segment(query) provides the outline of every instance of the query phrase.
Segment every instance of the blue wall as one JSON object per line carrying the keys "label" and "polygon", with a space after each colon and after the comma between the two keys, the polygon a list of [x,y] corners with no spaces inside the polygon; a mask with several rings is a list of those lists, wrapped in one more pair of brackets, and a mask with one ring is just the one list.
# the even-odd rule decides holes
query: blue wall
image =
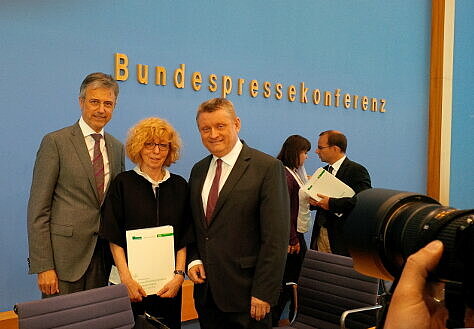
{"label": "blue wall", "polygon": [[[310,138],[315,146],[319,131],[335,129],[345,132],[349,139],[348,156],[369,168],[375,186],[425,193],[430,23],[430,1],[384,1],[376,0],[354,1],[241,1],[237,2],[132,0],[72,1],[3,0],[0,5],[0,107],[3,114],[0,126],[1,186],[0,311],[10,309],[14,303],[40,297],[35,284],[36,277],[27,275],[26,207],[36,151],[43,134],[74,123],[80,115],[77,99],[79,85],[86,74],[96,71],[114,72],[114,53],[125,53],[130,59],[130,78],[120,83],[121,92],[117,109],[107,130],[123,141],[129,127],[140,119],[149,116],[158,116],[168,119],[181,133],[184,144],[182,159],[170,169],[187,177],[193,163],[207,154],[200,142],[194,119],[197,105],[207,99],[221,95],[207,91],[207,81],[200,92],[190,87],[190,73],[200,71],[205,79],[211,74],[232,76],[235,90],[228,97],[233,101],[243,122],[241,137],[253,146],[275,156],[286,136],[297,133]],[[311,89],[318,88],[322,91],[340,89],[345,93],[387,99],[386,113],[317,105],[295,102],[262,97],[261,91],[256,98],[250,97],[247,84],[241,97],[236,94],[237,78],[295,85],[299,91],[300,81]],[[186,86],[182,89],[174,88],[171,73],[181,64],[186,64]],[[150,84],[140,85],[135,78],[135,64],[150,64]],[[154,86],[153,66],[165,66],[168,71],[168,86]],[[306,167],[310,173],[322,164],[312,152]]]}
{"label": "blue wall", "polygon": [[474,11],[474,2],[470,0],[456,0],[456,6],[453,81],[453,113],[452,117],[451,166],[450,199],[450,204],[455,207],[462,209],[470,209],[474,208],[474,176],[472,173],[472,166],[474,162],[474,107],[472,103],[474,86],[474,65],[472,59],[474,52],[474,30],[472,27],[472,14]]}

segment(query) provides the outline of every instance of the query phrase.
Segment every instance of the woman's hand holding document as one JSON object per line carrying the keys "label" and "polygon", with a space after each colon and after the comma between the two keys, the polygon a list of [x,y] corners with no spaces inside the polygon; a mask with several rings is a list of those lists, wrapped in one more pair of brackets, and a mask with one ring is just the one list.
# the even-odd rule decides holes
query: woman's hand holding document
{"label": "woman's hand holding document", "polygon": [[[127,254],[128,268],[133,279],[143,288],[147,295],[157,294],[174,276],[175,260],[173,226],[164,226],[141,229],[131,230],[126,230]],[[120,283],[120,278],[115,267],[113,267],[109,281],[113,283]]]}
{"label": "woman's hand holding document", "polygon": [[352,197],[355,193],[352,188],[351,188],[333,175],[321,167],[316,170],[307,183],[302,186],[301,189],[312,198],[318,201],[322,199],[317,195],[319,194],[324,195],[328,197],[333,198]]}

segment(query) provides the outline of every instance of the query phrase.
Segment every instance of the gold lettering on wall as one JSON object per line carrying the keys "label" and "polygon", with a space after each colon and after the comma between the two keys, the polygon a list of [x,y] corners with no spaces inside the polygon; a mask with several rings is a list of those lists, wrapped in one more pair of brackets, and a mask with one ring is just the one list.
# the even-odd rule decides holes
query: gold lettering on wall
{"label": "gold lettering on wall", "polygon": [[[246,84],[248,88],[248,96],[255,99],[260,93],[262,98],[271,98],[273,90],[275,100],[282,100],[285,87],[288,102],[295,102],[297,96],[300,103],[304,104],[308,104],[308,96],[310,88],[306,86],[305,82],[299,82],[299,89],[295,86],[298,84],[290,84],[286,86],[277,81],[263,81],[263,84],[256,79],[245,79],[241,77],[237,78],[237,88],[233,88],[233,78],[229,75],[223,75],[219,77],[214,73],[209,73],[207,81],[207,88],[209,92],[213,93],[220,89],[220,93],[221,97],[225,98],[234,93],[240,96],[244,94]],[[341,105],[346,109],[352,108],[357,110],[359,106],[364,111],[385,113],[387,110],[387,102],[385,98],[362,96],[356,94],[342,93],[341,88],[335,88],[333,91],[316,88],[311,91],[310,97],[313,105],[317,106],[321,104],[321,97],[324,97],[324,101],[321,106],[339,108]],[[186,79],[189,79],[193,91],[201,91],[203,86],[203,76],[201,72],[195,71],[186,77],[186,64],[181,64],[174,70],[173,77],[174,86],[179,89],[184,89],[186,86]],[[116,81],[126,81],[129,77],[129,59],[127,55],[122,53],[114,53],[114,72]],[[136,79],[139,84],[147,85],[150,79],[149,72],[149,65],[145,64],[136,64]],[[163,86],[167,86],[167,71],[166,67],[160,66],[155,66],[154,79],[156,85]],[[262,86],[260,91],[260,83]]]}
{"label": "gold lettering on wall", "polygon": [[249,84],[249,92],[251,97],[257,97],[258,93],[258,88],[259,88],[257,80],[251,80]]}
{"label": "gold lettering on wall", "polygon": [[380,112],[384,113],[385,111],[385,106],[386,100],[384,99],[380,99]]}
{"label": "gold lettering on wall", "polygon": [[336,89],[334,94],[335,104],[334,106],[337,107],[341,106],[340,105],[339,101],[340,95],[340,89]]}
{"label": "gold lettering on wall", "polygon": [[290,85],[288,88],[287,93],[288,100],[291,102],[293,102],[295,101],[296,89],[294,85]]}
{"label": "gold lettering on wall", "polygon": [[283,96],[282,91],[282,84],[278,83],[275,86],[275,98],[278,100],[282,99]]}
{"label": "gold lettering on wall", "polygon": [[155,76],[156,74],[155,80],[155,84],[165,86],[167,83],[166,74],[166,70],[165,68],[160,66],[156,66],[155,71]]}
{"label": "gold lettering on wall", "polygon": [[128,79],[128,59],[127,55],[118,53],[116,53],[115,56],[115,79],[118,81],[124,81]]}
{"label": "gold lettering on wall", "polygon": [[192,74],[191,83],[193,90],[198,91],[201,89],[202,77],[200,72],[195,72]]}
{"label": "gold lettering on wall", "polygon": [[222,91],[221,96],[222,98],[226,98],[227,95],[231,93],[232,89],[232,80],[229,76],[225,75],[223,75],[222,78]]}
{"label": "gold lettering on wall", "polygon": [[300,102],[302,103],[306,103],[308,102],[307,97],[307,93],[309,89],[305,87],[305,83],[303,82],[301,82],[300,85]]}
{"label": "gold lettering on wall", "polygon": [[377,110],[377,100],[376,98],[372,98],[371,101],[371,110],[372,112],[376,112]]}
{"label": "gold lettering on wall", "polygon": [[358,95],[354,95],[353,98],[353,108],[356,109],[358,108],[358,100],[359,96]]}
{"label": "gold lettering on wall", "polygon": [[325,91],[324,95],[325,99],[324,104],[326,106],[332,106],[332,93],[329,91]]}
{"label": "gold lettering on wall", "polygon": [[264,89],[263,96],[265,98],[269,98],[271,95],[271,83],[267,81],[265,81],[263,85],[263,91]]}
{"label": "gold lettering on wall", "polygon": [[318,105],[320,101],[321,95],[320,90],[318,89],[314,89],[312,94],[313,104]]}
{"label": "gold lettering on wall", "polygon": [[142,84],[148,84],[148,65],[137,64],[137,81]]}
{"label": "gold lettering on wall", "polygon": [[174,83],[176,88],[178,88],[183,89],[185,86],[185,64],[181,64],[179,68],[175,70],[174,75]]}
{"label": "gold lettering on wall", "polygon": [[344,96],[344,107],[347,109],[349,109],[351,104],[351,95],[346,93]]}
{"label": "gold lettering on wall", "polygon": [[238,81],[238,89],[237,93],[239,96],[243,94],[243,84],[245,83],[245,79],[239,78]]}
{"label": "gold lettering on wall", "polygon": [[366,111],[368,108],[368,98],[367,96],[363,96],[361,100],[361,106],[362,110]]}
{"label": "gold lettering on wall", "polygon": [[208,88],[210,92],[214,92],[217,91],[217,76],[214,74],[210,74],[209,77],[209,86]]}

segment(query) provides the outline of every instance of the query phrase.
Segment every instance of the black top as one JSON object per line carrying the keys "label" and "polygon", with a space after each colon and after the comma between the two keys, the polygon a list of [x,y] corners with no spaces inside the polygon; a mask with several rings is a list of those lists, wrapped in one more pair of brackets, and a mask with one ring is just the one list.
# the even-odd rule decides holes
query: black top
{"label": "black top", "polygon": [[193,239],[189,201],[189,193],[187,181],[180,176],[173,174],[165,181],[159,184],[159,198],[158,202],[159,212],[157,212],[157,201],[150,182],[132,170],[118,174],[111,184],[102,208],[102,218],[100,232],[100,236],[109,241],[126,249],[126,230],[145,228],[168,225],[172,225],[174,231],[175,251],[185,247]]}

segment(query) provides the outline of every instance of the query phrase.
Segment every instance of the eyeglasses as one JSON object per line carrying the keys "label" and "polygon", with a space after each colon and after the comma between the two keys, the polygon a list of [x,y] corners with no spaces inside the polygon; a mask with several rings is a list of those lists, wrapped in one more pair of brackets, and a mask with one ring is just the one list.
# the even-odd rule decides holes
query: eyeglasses
{"label": "eyeglasses", "polygon": [[101,102],[100,100],[96,99],[89,99],[88,101],[91,106],[94,107],[99,107],[101,103],[102,105],[103,103],[104,108],[109,109],[113,109],[114,105],[114,102],[110,101],[105,101]]}
{"label": "eyeglasses", "polygon": [[161,143],[148,142],[144,143],[144,148],[148,150],[153,150],[157,145],[160,151],[164,151],[169,150],[170,146],[170,144],[168,143]]}
{"label": "eyeglasses", "polygon": [[331,147],[333,145],[323,146],[318,145],[317,148],[320,150]]}

